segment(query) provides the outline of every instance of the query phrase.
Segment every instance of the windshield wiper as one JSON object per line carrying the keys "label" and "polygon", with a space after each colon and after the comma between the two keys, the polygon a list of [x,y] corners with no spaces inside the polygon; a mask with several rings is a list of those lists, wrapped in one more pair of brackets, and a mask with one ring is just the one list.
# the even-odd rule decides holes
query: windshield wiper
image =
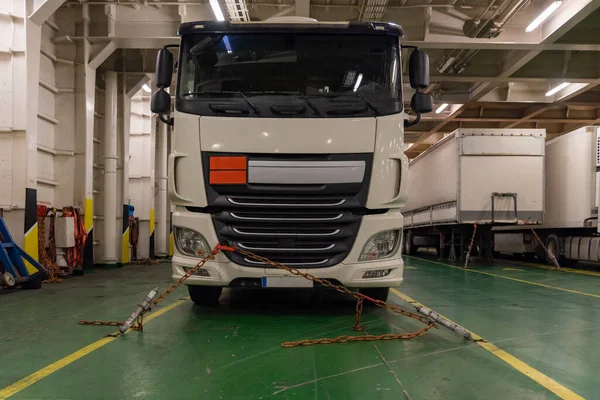
{"label": "windshield wiper", "polygon": [[380,112],[377,107],[372,104],[364,95],[358,92],[350,92],[352,93],[347,93],[328,95],[322,96],[326,98],[344,97],[355,96],[359,96],[365,103],[374,113],[376,115],[380,115]]}
{"label": "windshield wiper", "polygon": [[182,96],[196,95],[211,94],[236,94],[243,98],[255,113],[255,114],[259,115],[260,113],[257,107],[249,100],[245,94],[239,91],[235,92],[236,91],[199,91],[195,92],[191,92],[183,93]]}
{"label": "windshield wiper", "polygon": [[354,93],[362,98],[366,104],[370,107],[375,114],[376,115],[380,115],[380,113],[378,109],[368,100],[367,100],[365,96],[358,92],[352,92]]}
{"label": "windshield wiper", "polygon": [[277,95],[296,95],[301,98],[306,102],[316,115],[320,116],[321,114],[317,107],[302,93],[298,91],[264,91],[260,92],[247,92],[245,93],[254,94]]}

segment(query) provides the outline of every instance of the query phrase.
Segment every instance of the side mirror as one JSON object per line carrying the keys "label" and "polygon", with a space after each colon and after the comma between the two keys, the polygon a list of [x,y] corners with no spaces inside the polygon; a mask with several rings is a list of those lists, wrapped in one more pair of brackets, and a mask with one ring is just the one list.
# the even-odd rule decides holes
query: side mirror
{"label": "side mirror", "polygon": [[429,59],[428,54],[418,48],[413,50],[410,56],[409,61],[409,72],[410,84],[413,89],[426,89],[429,85]]}
{"label": "side mirror", "polygon": [[[163,48],[158,51],[156,66],[156,73],[155,77],[156,81],[156,86],[159,88],[168,88],[171,84],[173,72],[173,55],[167,48]],[[153,99],[154,102],[154,96]]]}
{"label": "side mirror", "polygon": [[411,99],[411,108],[415,113],[420,114],[430,113],[433,109],[433,99],[431,95],[420,92],[415,92]]}
{"label": "side mirror", "polygon": [[153,93],[151,100],[151,109],[152,113],[159,114],[165,114],[170,113],[171,109],[171,98],[170,94],[165,91],[164,88],[160,88],[160,89]]}

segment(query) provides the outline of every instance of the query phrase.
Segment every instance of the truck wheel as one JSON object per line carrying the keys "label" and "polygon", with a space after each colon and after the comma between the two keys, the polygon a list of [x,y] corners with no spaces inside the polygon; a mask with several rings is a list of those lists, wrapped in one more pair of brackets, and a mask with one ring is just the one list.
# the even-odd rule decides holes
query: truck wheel
{"label": "truck wheel", "polygon": [[[389,294],[390,288],[366,288],[358,290],[360,293],[371,298],[375,300],[386,301],[387,301]],[[370,302],[366,302],[365,305],[370,305],[368,306],[374,305],[374,304]]]}
{"label": "truck wheel", "polygon": [[404,236],[404,242],[403,251],[405,255],[413,255],[415,250],[413,245],[412,242],[412,236],[411,231],[406,231],[406,233]]}
{"label": "truck wheel", "polygon": [[[557,236],[553,235],[549,235],[546,241],[546,247],[549,253],[552,253],[558,262],[560,259],[560,242]],[[547,253],[544,256],[546,263],[551,266],[555,266],[552,260]]]}
{"label": "truck wheel", "polygon": [[222,291],[222,287],[210,286],[203,286],[189,285],[188,290],[191,300],[196,304],[202,306],[215,306],[219,304],[219,299],[221,295]]}

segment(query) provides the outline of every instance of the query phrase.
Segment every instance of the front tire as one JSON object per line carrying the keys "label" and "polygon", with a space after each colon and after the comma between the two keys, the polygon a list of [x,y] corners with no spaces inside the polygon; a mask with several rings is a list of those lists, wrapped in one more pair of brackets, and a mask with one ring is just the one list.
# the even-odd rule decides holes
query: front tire
{"label": "front tire", "polygon": [[[378,300],[386,302],[388,298],[389,294],[390,288],[365,288],[359,290],[360,293],[371,298],[375,300]],[[370,302],[366,302],[365,305],[369,305],[370,306],[374,304]]]}
{"label": "front tire", "polygon": [[415,249],[412,242],[412,234],[410,230],[407,230],[404,236],[404,238],[403,251],[405,255],[412,255],[415,253]]}
{"label": "front tire", "polygon": [[219,304],[219,299],[221,295],[223,287],[211,286],[203,286],[189,285],[188,290],[191,300],[196,304],[202,306],[215,306]]}

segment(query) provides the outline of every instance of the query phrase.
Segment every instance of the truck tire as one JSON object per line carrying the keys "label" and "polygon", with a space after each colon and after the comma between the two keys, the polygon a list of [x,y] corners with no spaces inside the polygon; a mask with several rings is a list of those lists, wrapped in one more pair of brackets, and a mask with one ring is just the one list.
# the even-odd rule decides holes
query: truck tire
{"label": "truck tire", "polygon": [[[389,294],[390,288],[366,288],[358,290],[360,293],[371,298],[375,300],[386,301],[387,301]],[[368,301],[364,304],[370,306],[374,306],[374,304]]]}
{"label": "truck tire", "polygon": [[196,304],[202,306],[215,306],[219,304],[219,299],[221,295],[222,291],[222,287],[212,286],[203,286],[189,285],[188,290],[191,300]]}
{"label": "truck tire", "polygon": [[[561,258],[560,251],[560,242],[559,238],[555,235],[549,235],[546,240],[546,247],[548,251],[553,254],[556,259],[559,263]],[[551,266],[555,266],[552,260],[546,252],[544,256],[545,263]]]}
{"label": "truck tire", "polygon": [[413,255],[415,251],[415,249],[412,243],[412,234],[410,230],[407,230],[404,236],[403,251],[404,255]]}

